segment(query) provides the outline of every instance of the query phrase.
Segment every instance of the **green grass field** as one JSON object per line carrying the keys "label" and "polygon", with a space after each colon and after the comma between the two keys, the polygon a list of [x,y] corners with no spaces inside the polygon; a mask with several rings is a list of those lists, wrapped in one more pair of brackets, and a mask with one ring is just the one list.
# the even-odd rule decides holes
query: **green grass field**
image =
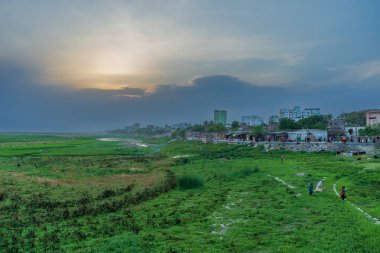
{"label": "green grass field", "polygon": [[[164,144],[168,139],[143,139],[149,146],[140,148],[128,146],[122,141],[99,141],[98,137],[82,136],[26,135],[0,135],[0,252],[335,252],[380,252],[380,226],[374,219],[380,219],[380,160],[372,156],[352,157],[337,157],[331,153],[298,153],[282,151],[268,152],[247,146],[179,141]],[[312,179],[315,186],[320,178],[324,178],[323,191],[309,196],[308,185]],[[340,200],[333,190],[334,183],[338,189],[344,184],[347,188],[347,201]],[[278,158],[285,154],[284,163]]]}

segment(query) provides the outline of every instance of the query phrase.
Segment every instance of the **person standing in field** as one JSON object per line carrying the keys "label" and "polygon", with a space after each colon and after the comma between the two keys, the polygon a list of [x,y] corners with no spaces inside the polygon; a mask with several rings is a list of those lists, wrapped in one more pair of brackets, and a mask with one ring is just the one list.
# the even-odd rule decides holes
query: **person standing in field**
{"label": "person standing in field", "polygon": [[308,192],[309,190],[309,195],[312,195],[313,193],[313,182],[311,182],[309,186]]}
{"label": "person standing in field", "polygon": [[344,200],[346,199],[346,188],[347,187],[343,186],[342,187],[340,195],[341,199]]}
{"label": "person standing in field", "polygon": [[283,163],[284,159],[285,159],[285,156],[283,155],[280,156],[281,163]]}
{"label": "person standing in field", "polygon": [[315,191],[316,192],[322,192],[322,182],[323,184],[322,180],[322,178],[317,184]]}

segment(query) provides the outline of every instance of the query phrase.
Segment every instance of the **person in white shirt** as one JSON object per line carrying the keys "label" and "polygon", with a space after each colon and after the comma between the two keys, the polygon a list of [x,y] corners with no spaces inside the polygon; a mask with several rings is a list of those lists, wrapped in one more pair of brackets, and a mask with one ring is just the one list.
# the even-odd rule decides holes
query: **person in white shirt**
{"label": "person in white shirt", "polygon": [[322,192],[322,179],[317,183],[316,187],[315,192]]}

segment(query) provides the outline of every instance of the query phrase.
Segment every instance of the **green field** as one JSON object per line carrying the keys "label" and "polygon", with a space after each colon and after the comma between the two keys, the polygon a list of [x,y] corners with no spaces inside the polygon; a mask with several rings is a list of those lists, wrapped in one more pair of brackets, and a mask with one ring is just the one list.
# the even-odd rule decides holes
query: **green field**
{"label": "green field", "polygon": [[[373,156],[351,157],[337,157],[331,153],[300,153],[281,151],[266,152],[262,149],[239,145],[217,144],[203,144],[199,142],[177,141],[166,143],[168,139],[143,139],[147,146],[140,147],[129,145],[124,136],[117,136],[118,141],[99,141],[100,136],[10,135],[0,135],[0,252],[380,252],[380,226],[375,219],[380,219],[380,160]],[[315,183],[324,177],[323,192],[309,196],[307,190],[311,179]],[[347,201],[340,200],[333,190],[334,184],[338,189],[344,184],[347,188]],[[284,163],[278,158],[285,154]]]}

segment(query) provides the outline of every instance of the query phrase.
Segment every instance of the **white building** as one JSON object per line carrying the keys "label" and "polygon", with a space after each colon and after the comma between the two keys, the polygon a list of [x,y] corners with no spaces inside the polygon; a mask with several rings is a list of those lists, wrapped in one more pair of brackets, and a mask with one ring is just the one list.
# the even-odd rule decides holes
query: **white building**
{"label": "white building", "polygon": [[378,124],[380,124],[380,110],[371,110],[366,112],[366,126],[372,126]]}
{"label": "white building", "polygon": [[365,127],[347,126],[345,126],[345,135],[349,137],[351,136],[354,137],[359,136],[359,130],[361,130],[365,128]]}
{"label": "white building", "polygon": [[310,117],[308,116],[319,115],[317,116],[321,115],[320,112],[320,108],[305,108],[302,113],[302,117],[305,118]]}
{"label": "white building", "polygon": [[264,121],[263,120],[261,117],[254,115],[248,115],[246,116],[242,116],[241,118],[241,122],[247,125],[253,126],[262,125]]}
{"label": "white building", "polygon": [[288,137],[289,140],[294,141],[303,141],[307,138],[313,137],[315,140],[316,141],[320,140],[323,141],[327,139],[327,130],[323,130],[313,129],[308,130],[302,129],[303,130],[287,131]]}
{"label": "white building", "polygon": [[293,109],[285,108],[280,109],[280,118],[287,118],[295,120],[295,121],[315,115],[320,115],[320,108],[306,108],[302,110],[300,106],[295,106]]}

